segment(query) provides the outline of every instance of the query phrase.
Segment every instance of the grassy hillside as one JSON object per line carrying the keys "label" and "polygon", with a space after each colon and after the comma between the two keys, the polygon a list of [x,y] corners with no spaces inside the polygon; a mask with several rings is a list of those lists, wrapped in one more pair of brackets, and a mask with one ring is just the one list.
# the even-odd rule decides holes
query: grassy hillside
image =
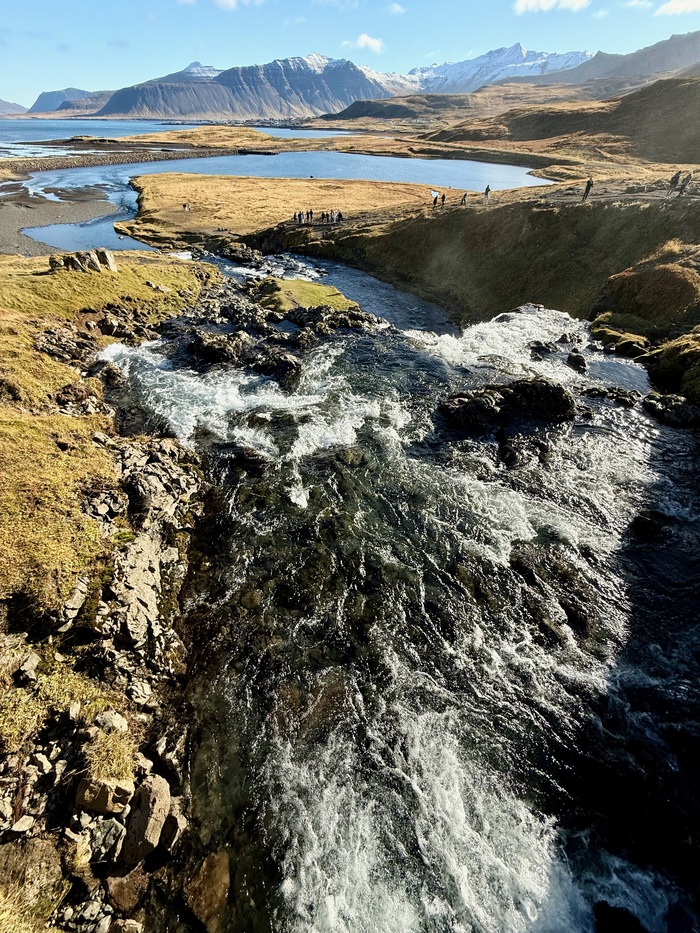
{"label": "grassy hillside", "polygon": [[542,206],[527,200],[493,207],[488,210],[464,209],[406,219],[380,228],[340,232],[331,240],[314,241],[307,250],[330,255],[355,263],[440,303],[462,323],[484,319],[528,300],[586,317],[607,278],[654,252],[674,236],[683,235],[690,243],[700,238],[700,203],[688,201],[677,210],[667,210],[663,202],[596,202]]}
{"label": "grassy hillside", "polygon": [[591,139],[615,136],[631,155],[660,162],[697,162],[700,149],[700,122],[693,118],[700,106],[700,78],[689,77],[661,80],[621,98],[600,102],[581,101],[517,108],[480,122],[466,121],[448,130],[440,131],[431,138],[444,142],[496,140],[519,142],[585,135]]}

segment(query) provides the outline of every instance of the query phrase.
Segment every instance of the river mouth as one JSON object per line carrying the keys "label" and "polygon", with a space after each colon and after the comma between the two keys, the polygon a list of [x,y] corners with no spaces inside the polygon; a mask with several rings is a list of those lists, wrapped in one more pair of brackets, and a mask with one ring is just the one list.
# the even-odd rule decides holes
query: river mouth
{"label": "river mouth", "polygon": [[[220,507],[205,533],[207,555],[190,587],[184,626],[194,641],[191,793],[202,846],[228,854],[232,880],[222,931],[543,931],[594,931],[594,906],[602,901],[637,918],[650,933],[693,928],[695,885],[683,868],[697,795],[678,775],[690,766],[682,737],[693,731],[697,658],[694,629],[682,623],[695,611],[698,531],[693,461],[698,437],[653,425],[635,404],[619,404],[612,388],[646,391],[646,375],[636,364],[611,360],[589,344],[586,326],[564,314],[530,306],[458,333],[431,308],[407,307],[402,293],[375,293],[369,280],[361,304],[385,322],[365,330],[339,330],[304,355],[300,380],[293,388],[244,367],[219,365],[202,372],[162,341],[138,348],[112,347],[106,356],[126,374],[128,397],[205,455]],[[578,399],[575,419],[563,425],[521,424],[513,430],[516,464],[504,463],[495,437],[456,434],[440,419],[439,401],[455,389],[539,377],[566,387]],[[655,511],[657,527],[650,539],[635,530],[635,518]],[[589,361],[588,374],[577,373],[565,361],[574,347]],[[346,273],[332,263],[325,270],[337,285]],[[666,579],[674,580],[672,612]]]}

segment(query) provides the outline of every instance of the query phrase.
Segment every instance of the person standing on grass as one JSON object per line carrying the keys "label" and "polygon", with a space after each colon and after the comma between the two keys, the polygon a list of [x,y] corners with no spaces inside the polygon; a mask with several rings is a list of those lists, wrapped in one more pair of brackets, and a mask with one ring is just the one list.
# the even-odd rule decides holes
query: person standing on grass
{"label": "person standing on grass", "polygon": [[588,181],[587,181],[581,203],[585,202],[587,200],[591,190],[593,186],[593,182],[592,177],[589,177]]}
{"label": "person standing on grass", "polygon": [[466,205],[467,201],[467,192],[464,192],[461,199],[460,204],[462,206]]}
{"label": "person standing on grass", "polygon": [[487,185],[485,190],[484,193],[483,202],[485,205],[489,203],[489,199],[490,193],[491,190],[489,185]]}

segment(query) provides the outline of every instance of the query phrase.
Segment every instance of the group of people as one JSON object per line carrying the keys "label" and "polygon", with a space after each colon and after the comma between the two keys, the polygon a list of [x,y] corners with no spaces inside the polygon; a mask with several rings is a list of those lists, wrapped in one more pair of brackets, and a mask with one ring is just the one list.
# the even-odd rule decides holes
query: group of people
{"label": "group of people", "polygon": [[[320,215],[316,214],[317,222],[324,223],[330,223],[332,224],[342,222],[343,218],[343,213],[339,210],[332,210],[329,212],[322,211]],[[293,223],[298,224],[314,224],[314,214],[313,208],[308,210],[295,212],[293,216]]]}
{"label": "group of people", "polygon": [[670,180],[666,195],[667,198],[677,191],[677,196],[681,196],[686,191],[693,177],[692,172],[687,173],[681,182],[682,172],[679,170],[674,174]]}
{"label": "group of people", "polygon": [[[441,207],[444,207],[446,199],[444,192],[441,195],[437,193],[433,193],[433,199],[432,203],[433,209],[437,207],[439,202]],[[488,205],[491,190],[490,186],[487,185],[483,195],[483,203]],[[465,206],[467,203],[468,192],[464,191],[459,202],[460,206]]]}

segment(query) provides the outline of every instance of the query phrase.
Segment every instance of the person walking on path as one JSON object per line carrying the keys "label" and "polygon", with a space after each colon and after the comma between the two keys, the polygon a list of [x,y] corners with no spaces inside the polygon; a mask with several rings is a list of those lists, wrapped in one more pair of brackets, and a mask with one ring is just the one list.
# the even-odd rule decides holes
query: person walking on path
{"label": "person walking on path", "polygon": [[441,205],[444,209],[445,201],[445,196],[444,191],[441,196]]}
{"label": "person walking on path", "polygon": [[489,185],[487,185],[485,191],[484,190],[483,202],[485,205],[489,203],[489,199],[490,193],[491,190]]}
{"label": "person walking on path", "polygon": [[581,200],[581,204],[587,200],[591,190],[593,186],[593,181],[591,176],[586,183],[585,189]]}
{"label": "person walking on path", "polygon": [[462,206],[466,205],[467,201],[467,192],[464,192],[461,199],[460,204]]}
{"label": "person walking on path", "polygon": [[670,180],[668,189],[666,195],[667,198],[675,191],[677,187],[681,177],[681,171],[679,170],[674,174]]}
{"label": "person walking on path", "polygon": [[438,203],[438,194],[435,194],[435,195],[433,199],[433,208],[436,208]]}
{"label": "person walking on path", "polygon": [[682,182],[679,187],[678,192],[678,197],[680,197],[686,190],[692,179],[692,171],[684,177]]}

